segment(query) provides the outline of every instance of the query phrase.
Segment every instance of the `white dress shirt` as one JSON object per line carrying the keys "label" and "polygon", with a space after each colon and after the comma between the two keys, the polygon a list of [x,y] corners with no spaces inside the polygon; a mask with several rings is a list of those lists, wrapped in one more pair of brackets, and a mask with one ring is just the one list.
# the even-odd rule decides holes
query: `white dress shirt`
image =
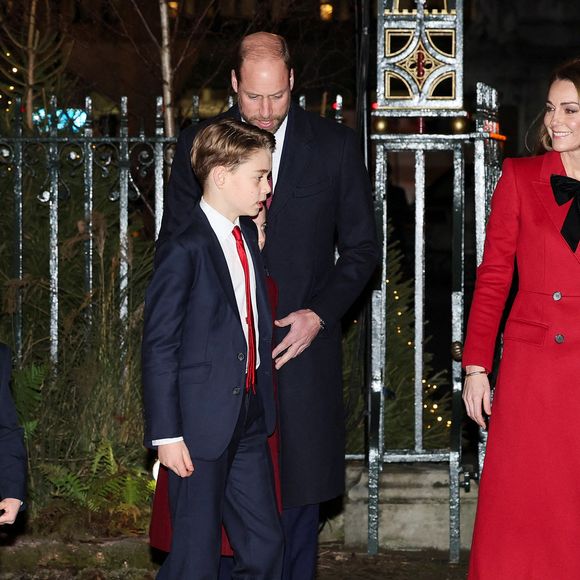
{"label": "white dress shirt", "polygon": [[[275,188],[279,172],[281,158],[283,150],[288,119],[287,114],[280,126],[274,134],[276,144],[272,156],[272,191]],[[246,122],[243,116],[241,121]]]}
{"label": "white dress shirt", "polygon": [[[247,314],[245,287],[245,276],[237,249],[236,242],[232,232],[235,226],[239,226],[239,218],[232,222],[207,203],[203,197],[200,201],[200,208],[206,216],[212,229],[217,237],[226,260],[232,284],[244,335],[248,344],[248,326],[246,322]],[[247,254],[250,274],[250,289],[255,328],[256,348],[256,369],[260,363],[258,344],[259,345],[258,313],[256,295],[256,286],[255,271],[251,253],[244,239],[244,246]],[[175,437],[153,440],[152,445],[157,446],[182,441],[184,437]]]}
{"label": "white dress shirt", "polygon": [[287,128],[288,116],[286,117],[274,135],[276,142],[276,146],[274,151],[272,155],[272,188],[274,189],[276,185],[280,167],[280,163],[284,145],[286,129]]}

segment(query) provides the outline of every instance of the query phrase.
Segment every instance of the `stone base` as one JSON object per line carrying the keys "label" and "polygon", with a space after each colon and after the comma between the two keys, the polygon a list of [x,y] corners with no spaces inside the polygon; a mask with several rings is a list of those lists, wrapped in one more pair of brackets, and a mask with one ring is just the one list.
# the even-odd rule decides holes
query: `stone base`
{"label": "stone base", "polygon": [[[379,542],[381,547],[393,549],[418,549],[431,548],[441,550],[449,550],[449,490],[447,465],[430,465],[422,464],[386,465],[380,477],[380,499]],[[347,485],[343,512],[327,522],[321,534],[321,541],[344,541],[345,546],[366,550],[368,533],[368,472],[361,463],[350,463],[347,467],[346,481]],[[472,484],[471,491],[467,493],[461,489],[460,536],[462,549],[468,549],[470,545],[477,500],[477,484]]]}

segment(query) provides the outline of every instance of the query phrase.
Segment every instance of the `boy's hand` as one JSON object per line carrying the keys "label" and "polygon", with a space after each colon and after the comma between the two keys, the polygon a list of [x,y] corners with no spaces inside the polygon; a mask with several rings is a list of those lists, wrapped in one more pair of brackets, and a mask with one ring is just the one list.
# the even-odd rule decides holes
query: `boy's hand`
{"label": "boy's hand", "polygon": [[158,446],[158,458],[161,463],[180,477],[187,477],[191,476],[194,470],[194,466],[191,460],[189,452],[183,440],[178,442]]}
{"label": "boy's hand", "polygon": [[13,498],[6,498],[0,502],[0,510],[4,510],[0,517],[0,525],[9,524],[13,524],[15,521],[18,513],[22,504],[21,500]]}

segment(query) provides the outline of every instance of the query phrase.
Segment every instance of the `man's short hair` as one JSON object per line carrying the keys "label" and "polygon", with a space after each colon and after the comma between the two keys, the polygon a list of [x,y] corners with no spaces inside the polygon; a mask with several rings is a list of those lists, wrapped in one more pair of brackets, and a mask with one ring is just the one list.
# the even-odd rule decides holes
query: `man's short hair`
{"label": "man's short hair", "polygon": [[205,126],[197,133],[193,141],[191,152],[191,162],[192,168],[199,182],[204,185],[213,167],[221,166],[232,168],[248,160],[254,152],[263,149],[273,152],[275,147],[275,138],[271,133],[247,123],[240,122],[232,118],[224,117]]}
{"label": "man's short hair", "polygon": [[241,68],[244,60],[281,59],[290,73],[291,67],[291,57],[285,38],[276,34],[264,32],[258,32],[245,36],[239,43],[235,58],[234,71],[239,82],[241,78]]}

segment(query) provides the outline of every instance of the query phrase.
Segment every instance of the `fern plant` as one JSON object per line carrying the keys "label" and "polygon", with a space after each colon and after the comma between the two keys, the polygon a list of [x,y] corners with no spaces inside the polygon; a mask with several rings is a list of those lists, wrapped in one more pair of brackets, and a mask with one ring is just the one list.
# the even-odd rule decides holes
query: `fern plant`
{"label": "fern plant", "polygon": [[[148,521],[151,498],[154,488],[154,483],[149,473],[142,469],[129,465],[125,465],[116,458],[112,444],[108,442],[102,442],[98,447],[88,469],[85,464],[77,471],[65,466],[52,463],[40,467],[52,487],[51,494],[57,505],[65,506],[69,514],[76,511],[75,523],[82,523],[85,530],[109,536],[121,533],[140,533]],[[41,512],[39,518],[42,522],[46,520]],[[46,510],[52,513],[53,506]]]}

